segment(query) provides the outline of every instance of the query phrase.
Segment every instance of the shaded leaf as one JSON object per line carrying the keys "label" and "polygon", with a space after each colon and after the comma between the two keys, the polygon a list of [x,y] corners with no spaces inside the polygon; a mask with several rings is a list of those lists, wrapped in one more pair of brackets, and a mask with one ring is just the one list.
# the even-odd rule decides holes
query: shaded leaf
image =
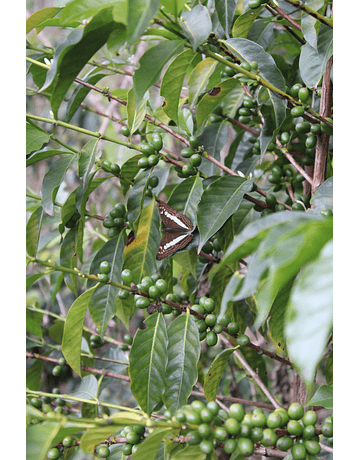
{"label": "shaded leaf", "polygon": [[289,356],[299,371],[304,382],[311,384],[315,376],[317,366],[323,355],[332,325],[332,273],[333,261],[332,240],[324,246],[317,259],[309,263],[304,267],[294,285],[289,302],[285,332],[287,339]]}
{"label": "shaded leaf", "polygon": [[191,50],[187,49],[179,54],[169,65],[162,79],[160,92],[161,96],[164,96],[166,105],[163,108],[164,112],[173,120],[178,124],[178,111],[181,89],[188,70],[194,60],[198,55]]}
{"label": "shaded leaf", "polygon": [[247,38],[249,32],[255,20],[259,13],[264,9],[262,5],[256,9],[250,9],[238,16],[233,25],[232,30],[232,36],[235,38]]}
{"label": "shaded leaf", "polygon": [[215,6],[217,13],[219,21],[223,28],[226,36],[228,38],[233,19],[236,10],[237,0],[215,0]]}
{"label": "shaded leaf", "polygon": [[[201,135],[198,136],[199,143],[204,146],[205,151],[214,158],[220,161],[220,152],[226,143],[228,138],[228,128],[227,124],[225,120],[219,123],[212,123],[205,127],[205,128]],[[219,169],[216,165],[205,158],[203,158],[202,163],[199,168],[201,172],[210,176],[216,173]]]}
{"label": "shaded leaf", "polygon": [[81,343],[85,314],[91,297],[98,287],[96,285],[92,288],[87,290],[76,299],[70,308],[66,318],[65,323],[62,344],[62,352],[68,364],[75,372],[81,376]]}
{"label": "shaded leaf", "polygon": [[159,458],[157,454],[161,441],[165,435],[177,434],[177,430],[171,427],[157,427],[139,444],[137,450],[132,456],[132,460],[158,460]]}
{"label": "shaded leaf", "polygon": [[167,332],[169,340],[167,349],[168,361],[166,369],[166,390],[164,394],[163,399],[165,406],[174,413],[177,410],[187,403],[187,400],[197,380],[197,371],[196,364],[200,355],[200,346],[198,329],[193,318],[187,310],[187,315],[181,315],[171,322]]}
{"label": "shaded leaf", "polygon": [[159,312],[149,317],[144,321],[147,328],[146,330],[137,329],[129,355],[129,365],[130,385],[131,391],[137,402],[143,411],[150,415],[152,411],[161,400],[166,384],[167,342],[167,337],[166,324],[163,315]]}
{"label": "shaded leaf", "polygon": [[[89,305],[89,311],[92,318],[98,329],[101,336],[104,335],[108,322],[115,314],[115,297],[118,291],[117,287],[107,284],[103,284],[96,290],[91,299]],[[111,270],[109,274],[109,280],[119,283],[121,282],[121,275],[123,260],[123,255],[125,244],[125,236],[123,231],[120,234],[112,238],[106,243],[102,247],[97,253],[91,265],[90,270],[95,274],[101,273],[99,268],[101,261],[108,261],[111,266]]]}
{"label": "shaded leaf", "polygon": [[60,7],[46,7],[36,11],[27,18],[26,23],[26,34],[28,34],[32,29],[37,27],[38,26],[44,21],[49,18],[53,18],[58,12],[62,10],[62,8]]}
{"label": "shaded leaf", "polygon": [[314,212],[318,213],[327,208],[333,210],[333,177],[330,177],[322,183],[313,195],[310,201],[311,204],[315,206]]}
{"label": "shaded leaf", "polygon": [[230,357],[237,347],[235,348],[231,348],[224,350],[217,355],[210,367],[204,379],[204,392],[205,396],[208,401],[213,401],[215,400],[219,384],[224,372],[227,367],[228,363]]}
{"label": "shaded leaf", "polygon": [[206,241],[217,232],[231,215],[236,211],[242,200],[245,193],[250,191],[252,187],[252,181],[236,176],[223,176],[208,186],[202,195],[198,206],[197,215],[197,219],[200,235],[200,239],[198,253]]}
{"label": "shaded leaf", "polygon": [[209,36],[212,28],[212,24],[208,9],[202,5],[197,5],[190,11],[183,11],[181,15],[182,20],[180,23],[183,33],[189,40],[193,48],[194,53],[197,50],[198,46],[205,42]]}
{"label": "shaded leaf", "polygon": [[182,51],[185,41],[183,40],[172,40],[170,41],[162,41],[157,45],[148,49],[142,56],[139,61],[140,67],[135,70],[133,77],[135,101],[137,106],[141,103],[145,94],[148,89],[159,81],[162,69],[169,60],[172,57]]}
{"label": "shaded leaf", "polygon": [[26,167],[36,163],[41,160],[49,158],[56,155],[70,154],[74,154],[68,150],[62,150],[50,149],[46,147],[44,149],[37,151],[33,152],[28,158],[26,162]]}
{"label": "shaded leaf", "polygon": [[145,92],[141,101],[138,105],[136,102],[134,88],[131,88],[127,94],[127,104],[126,108],[127,112],[127,123],[131,134],[133,134],[140,126],[143,121],[146,114],[146,110],[147,102],[149,98],[149,92]]}
{"label": "shaded leaf", "polygon": [[215,87],[220,89],[215,96],[210,93],[206,93],[197,105],[195,113],[198,126],[199,131],[207,118],[215,108],[215,107],[219,105],[229,92],[233,90],[239,83],[235,78],[230,78],[222,81]]}
{"label": "shaded leaf", "polygon": [[188,80],[188,94],[190,106],[192,109],[197,103],[198,99],[202,93],[206,90],[209,80],[214,71],[218,65],[218,61],[212,58],[208,57],[198,63],[191,73]]}
{"label": "shaded leaf", "polygon": [[129,44],[134,43],[143,33],[148,26],[151,20],[156,14],[159,8],[160,0],[133,0],[130,2],[128,2],[128,36],[127,40]]}
{"label": "shaded leaf", "polygon": [[29,256],[35,257],[37,253],[40,234],[44,212],[43,208],[40,205],[31,215],[28,220],[26,227],[26,250]]}
{"label": "shaded leaf", "polygon": [[64,155],[59,159],[54,162],[50,167],[49,171],[45,175],[43,179],[41,191],[41,203],[44,210],[48,215],[53,215],[53,205],[55,201],[57,192],[61,183],[62,183],[65,177],[67,171],[78,157],[72,154],[73,155]]}
{"label": "shaded leaf", "polygon": [[122,9],[127,9],[127,4],[126,0],[74,0],[67,3],[62,12],[60,16],[61,23],[65,24],[69,22],[79,21],[79,22],[85,19],[88,19],[97,14],[102,10],[107,8],[121,4]]}
{"label": "shaded leaf", "polygon": [[59,431],[61,427],[61,423],[56,421],[46,421],[41,423],[41,425],[31,425],[27,427],[26,432],[26,442],[27,460],[46,460],[48,452],[52,446],[55,438]]}
{"label": "shaded leaf", "polygon": [[184,214],[188,217],[195,227],[196,225],[196,213],[198,204],[200,199],[203,192],[203,185],[202,181],[198,175],[186,178],[175,187],[167,203],[167,204],[173,208],[179,213]]}
{"label": "shaded leaf", "polygon": [[139,221],[138,229],[136,233],[135,239],[130,245],[126,246],[124,253],[124,267],[131,269],[134,275],[134,283],[139,283],[142,278],[146,275],[154,273],[156,269],[156,262],[155,258],[160,240],[160,234],[159,230],[160,222],[160,217],[156,205],[155,199],[153,198],[150,204],[142,210]]}
{"label": "shaded leaf", "polygon": [[44,130],[36,125],[32,123],[26,122],[26,156],[33,152],[40,149],[44,144],[49,142],[50,138],[50,134],[49,134]]}
{"label": "shaded leaf", "polygon": [[316,406],[321,406],[325,408],[326,409],[332,409],[333,407],[333,386],[331,385],[327,386],[325,385],[321,385],[316,391],[314,395],[311,399],[307,404],[309,406],[315,405]]}

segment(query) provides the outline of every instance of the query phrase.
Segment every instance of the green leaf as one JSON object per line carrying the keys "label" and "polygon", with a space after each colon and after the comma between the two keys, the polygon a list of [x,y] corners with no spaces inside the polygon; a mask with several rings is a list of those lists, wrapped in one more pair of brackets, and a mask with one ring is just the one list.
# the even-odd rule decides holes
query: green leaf
{"label": "green leaf", "polygon": [[215,108],[215,107],[219,105],[229,92],[233,90],[239,83],[235,78],[230,78],[223,81],[216,86],[216,88],[220,88],[220,91],[215,95],[211,95],[211,92],[204,95],[198,104],[195,112],[199,131],[205,122],[207,118]]}
{"label": "green leaf", "polygon": [[162,69],[165,65],[174,55],[179,53],[183,49],[185,42],[184,40],[173,40],[169,41],[162,41],[157,45],[148,49],[142,56],[139,61],[140,67],[134,71],[133,80],[134,86],[133,86],[136,104],[137,107],[141,102],[147,90],[158,82],[160,78]]}
{"label": "green leaf", "polygon": [[[78,257],[76,252],[77,240],[77,225],[70,229],[66,234],[61,245],[60,252],[60,265],[72,269],[77,268]],[[64,272],[64,280],[68,288],[76,295],[78,286],[79,278],[76,274]]]}
{"label": "green leaf", "polygon": [[43,150],[36,151],[29,156],[26,162],[26,167],[27,167],[36,163],[44,159],[51,158],[52,156],[68,154],[74,154],[74,153],[68,150],[62,150],[50,149],[46,146]]}
{"label": "green leaf", "polygon": [[83,21],[84,19],[88,19],[96,15],[103,10],[113,6],[113,7],[120,4],[123,9],[127,8],[127,0],[74,0],[67,3],[62,12],[60,16],[60,21],[65,24],[76,21]]}
{"label": "green leaf", "polygon": [[31,275],[27,275],[26,278],[26,291],[29,290],[32,285],[37,282],[37,280],[48,274],[48,272],[45,272],[41,273],[36,273]]}
{"label": "green leaf", "polygon": [[43,381],[44,361],[38,360],[34,360],[34,363],[27,369],[26,374],[26,387],[31,390],[35,391],[39,391],[43,383]]}
{"label": "green leaf", "polygon": [[187,49],[179,54],[169,65],[162,79],[160,93],[165,99],[165,105],[163,108],[164,112],[178,125],[178,110],[181,91],[185,77],[189,68],[194,60],[198,55],[191,50]]}
{"label": "green leaf", "polygon": [[162,439],[167,435],[176,434],[177,430],[171,427],[157,427],[139,444],[137,450],[132,456],[132,460],[158,460],[157,453]]}
{"label": "green leaf", "polygon": [[332,409],[333,407],[333,386],[331,385],[327,386],[325,385],[321,385],[317,390],[314,395],[311,399],[307,404],[309,406],[314,406],[312,405],[324,407],[326,409]]}
{"label": "green leaf", "polygon": [[146,319],[144,322],[147,327],[146,331],[138,328],[129,355],[129,364],[130,386],[131,391],[141,409],[149,415],[161,400],[166,384],[166,378],[165,378],[167,358],[167,337],[166,324],[162,313],[156,313]]}
{"label": "green leaf", "polygon": [[[269,271],[265,282],[260,287],[256,295],[256,299],[258,307],[258,316],[255,324],[259,326],[265,319],[278,292],[294,277],[299,273],[303,265],[309,261],[315,258],[324,245],[332,238],[332,222],[326,219],[321,221],[315,220],[311,222],[289,224],[284,226],[280,229],[275,228],[269,235],[266,241],[263,241],[262,245],[264,249],[259,261],[259,266],[261,266],[263,261],[268,261]],[[238,300],[242,298],[242,291],[237,296]],[[248,265],[248,274],[251,272]],[[256,272],[259,268],[255,266]],[[244,290],[246,281],[245,279]]]}
{"label": "green leaf", "polygon": [[82,180],[82,188],[83,190],[88,188],[90,182],[91,174],[92,167],[94,166],[97,152],[98,152],[98,147],[99,137],[91,140],[82,148],[80,152],[79,163],[79,176]]}
{"label": "green leaf", "polygon": [[[224,120],[219,123],[212,123],[205,127],[205,128],[201,135],[198,136],[199,144],[204,146],[205,151],[214,158],[220,161],[220,152],[226,143],[228,138],[228,125]],[[214,175],[218,172],[218,168],[216,165],[205,158],[203,158],[202,163],[199,168],[201,172],[210,176]]]}
{"label": "green leaf", "polygon": [[143,33],[148,26],[151,20],[156,14],[159,8],[160,0],[133,0],[128,3],[128,36],[127,40],[129,44],[133,44]]}
{"label": "green leaf", "polygon": [[229,358],[232,354],[238,347],[234,348],[231,348],[224,350],[218,354],[212,363],[204,379],[204,392],[205,396],[208,401],[213,401],[215,400],[219,384],[224,372],[227,367]]}
{"label": "green leaf", "polygon": [[258,94],[258,102],[260,104],[260,111],[264,118],[264,122],[260,134],[260,141],[261,161],[266,153],[266,150],[269,144],[279,132],[282,124],[286,116],[286,109],[283,101],[268,89],[262,86]]}
{"label": "green leaf", "polygon": [[318,85],[326,69],[327,63],[333,53],[333,36],[332,29],[325,25],[321,25],[320,27],[317,45],[317,49],[313,47],[308,43],[302,46],[300,55],[299,66],[301,77],[307,87],[311,88]]}
{"label": "green leaf", "polygon": [[[321,24],[316,19],[305,12],[301,12],[301,29],[307,44],[316,49],[317,45],[317,30]],[[324,4],[324,0],[309,0],[306,5],[316,11],[322,8]]]}
{"label": "green leaf", "polygon": [[53,421],[45,421],[40,424],[32,425],[28,426],[26,430],[26,442],[27,460],[46,460],[48,452],[53,445],[53,441],[58,433],[61,427],[61,423]]}
{"label": "green leaf", "polygon": [[[83,101],[91,90],[89,87],[79,84],[75,89],[71,95],[67,104],[66,115],[66,122],[70,122],[73,117]],[[109,75],[102,73],[96,73],[98,74],[88,76],[83,78],[82,80],[89,84],[94,85],[103,78]]]}
{"label": "green leaf", "polygon": [[199,97],[206,89],[210,78],[219,63],[215,59],[208,57],[198,63],[191,73],[188,80],[188,96],[191,109],[196,105]]}
{"label": "green leaf", "polygon": [[46,7],[36,11],[32,14],[29,17],[26,21],[26,34],[28,34],[32,29],[37,27],[38,26],[44,21],[49,18],[53,18],[58,12],[62,10],[62,7]]}
{"label": "green leaf", "polygon": [[247,38],[249,32],[255,20],[259,13],[264,9],[262,5],[256,9],[250,9],[238,16],[233,25],[232,30],[232,36],[235,38]]}
{"label": "green leaf", "polygon": [[236,9],[237,1],[235,0],[215,0],[215,6],[218,16],[219,21],[224,30],[225,34],[228,39],[229,33],[232,23]]}
{"label": "green leaf", "polygon": [[126,106],[127,113],[127,123],[131,134],[133,134],[140,126],[143,121],[146,114],[147,101],[148,101],[150,95],[148,91],[144,94],[140,104],[136,104],[134,89],[135,88],[131,88],[127,94],[127,108]]}
{"label": "green leaf", "polygon": [[152,170],[144,170],[139,173],[136,177],[132,186],[129,193],[127,205],[128,219],[130,226],[136,234],[139,223],[140,216],[143,208],[147,206],[151,202],[150,198],[145,196],[148,181]]}
{"label": "green leaf", "polygon": [[223,269],[218,271],[212,279],[211,282],[210,293],[210,297],[214,300],[216,307],[216,313],[219,313],[221,302],[225,291],[232,276],[234,272],[228,267],[224,267]]}
{"label": "green leaf", "polygon": [[40,149],[44,144],[49,142],[50,138],[50,134],[45,131],[36,125],[31,123],[26,122],[26,156],[33,152]]}
{"label": "green leaf", "polygon": [[183,33],[189,40],[193,48],[194,53],[197,50],[198,46],[205,42],[209,36],[211,32],[212,28],[212,24],[208,9],[202,5],[197,5],[190,11],[183,11],[181,15],[182,20],[180,23]]}
{"label": "green leaf", "polygon": [[48,215],[53,215],[53,207],[60,184],[64,181],[67,170],[68,170],[77,158],[77,156],[73,155],[64,155],[59,159],[52,163],[49,170],[45,175],[43,179],[41,191],[41,203],[44,210]]}
{"label": "green leaf", "polygon": [[197,364],[200,354],[200,349],[199,334],[194,320],[188,310],[186,315],[182,315],[176,318],[170,325],[167,332],[169,338],[167,351],[168,359],[166,370],[166,390],[163,399],[165,406],[174,413],[181,407],[187,403],[187,400],[197,380]]}
{"label": "green leaf", "polygon": [[225,253],[221,261],[217,266],[216,269],[220,269],[222,266],[230,264],[248,256],[257,248],[260,243],[267,235],[271,228],[282,223],[293,221],[299,221],[316,219],[316,216],[301,212],[297,213],[288,211],[284,211],[275,213],[254,221],[246,226],[238,236],[234,240]]}
{"label": "green leaf", "polygon": [[184,6],[187,2],[187,0],[161,0],[161,4],[165,11],[171,13],[174,17],[178,17]]}
{"label": "green leaf", "polygon": [[142,278],[146,275],[154,273],[156,269],[156,262],[155,258],[160,240],[160,231],[159,233],[160,219],[156,204],[154,197],[150,204],[142,210],[139,221],[138,230],[137,229],[135,240],[124,249],[124,267],[132,270],[134,274],[134,283],[139,283]]}
{"label": "green leaf", "polygon": [[197,221],[200,234],[200,239],[198,253],[206,241],[218,231],[226,221],[238,208],[245,194],[251,190],[252,186],[252,181],[236,176],[223,176],[208,186],[202,195],[197,210]]}
{"label": "green leaf", "polygon": [[92,56],[105,44],[110,34],[117,26],[112,17],[112,7],[100,11],[85,27],[78,27],[71,32],[64,42],[59,45],[56,49],[52,63],[48,71],[45,83],[41,89],[42,91],[48,88],[54,81],[54,87],[50,101],[55,120],[56,119],[59,107],[64,97],[70,86],[81,70]]}
{"label": "green leaf", "polygon": [[[116,309],[115,304],[115,297],[118,292],[118,288],[109,284],[105,284],[98,287],[91,298],[89,305],[89,311],[92,318],[98,329],[100,335],[103,336],[109,321],[115,314]],[[108,276],[111,281],[119,283],[121,282],[121,274],[123,258],[123,254],[125,245],[124,236],[124,232],[122,232],[117,236],[110,239],[98,252],[91,265],[91,271],[95,270],[95,274],[99,274],[98,268],[101,262],[105,260],[109,262],[111,266],[111,270]]]}
{"label": "green leaf", "polygon": [[290,358],[301,374],[302,381],[311,384],[315,376],[316,368],[323,355],[332,325],[332,276],[333,260],[332,241],[329,241],[323,248],[317,259],[309,263],[304,267],[294,285],[291,295],[287,315],[285,330],[288,343],[288,350]]}
{"label": "green leaf", "polygon": [[278,89],[285,92],[285,81],[282,74],[276,65],[273,57],[265,51],[263,47],[252,41],[244,38],[232,38],[221,42],[242,61],[250,62],[255,61],[258,63],[258,70],[260,75]]}
{"label": "green leaf", "polygon": [[30,216],[26,226],[26,250],[29,256],[36,257],[40,235],[40,234],[44,212],[43,208],[40,205]]}
{"label": "green leaf", "polygon": [[94,286],[93,288],[89,289],[80,295],[74,302],[70,308],[66,318],[65,323],[62,344],[62,352],[68,364],[75,372],[81,376],[81,358],[80,354],[81,350],[81,343],[86,310],[87,310],[91,297],[98,287]]}
{"label": "green leaf", "polygon": [[194,225],[195,228],[196,224],[196,212],[199,201],[203,192],[203,185],[202,181],[198,175],[186,178],[175,187],[167,203],[167,204],[173,208],[179,213],[185,214],[191,221]]}
{"label": "green leaf", "polygon": [[331,177],[324,181],[319,187],[313,195],[310,201],[311,204],[315,206],[315,211],[316,213],[320,212],[324,209],[329,209],[333,210],[333,177]]}

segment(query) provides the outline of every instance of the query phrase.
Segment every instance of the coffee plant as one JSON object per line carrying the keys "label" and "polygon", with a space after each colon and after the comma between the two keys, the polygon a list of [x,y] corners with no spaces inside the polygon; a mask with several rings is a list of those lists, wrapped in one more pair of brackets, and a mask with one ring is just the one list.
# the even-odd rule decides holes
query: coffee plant
{"label": "coffee plant", "polygon": [[332,388],[332,163],[332,0],[213,0],[74,0],[67,2],[45,2],[43,9],[28,1],[27,36],[27,224],[26,229],[27,285],[27,456],[28,460],[63,459],[201,460],[250,458],[331,459],[333,442]]}

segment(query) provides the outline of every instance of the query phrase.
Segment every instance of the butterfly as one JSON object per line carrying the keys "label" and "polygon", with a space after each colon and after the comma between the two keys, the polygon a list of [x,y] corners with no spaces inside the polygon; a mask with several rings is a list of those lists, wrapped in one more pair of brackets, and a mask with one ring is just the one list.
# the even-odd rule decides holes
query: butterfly
{"label": "butterfly", "polygon": [[184,248],[189,244],[193,237],[192,233],[194,226],[190,220],[183,214],[177,213],[178,212],[162,201],[159,201],[158,206],[161,219],[165,226],[165,233],[160,242],[157,254],[157,258],[161,260],[179,250]]}

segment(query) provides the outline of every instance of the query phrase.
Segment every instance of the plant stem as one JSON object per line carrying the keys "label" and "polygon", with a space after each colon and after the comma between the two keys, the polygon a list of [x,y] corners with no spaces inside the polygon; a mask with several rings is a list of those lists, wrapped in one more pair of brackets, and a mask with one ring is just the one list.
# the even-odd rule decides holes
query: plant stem
{"label": "plant stem", "polygon": [[[285,0],[286,2],[298,7],[301,10],[312,16],[324,24],[331,28],[333,28],[333,24],[332,20],[320,14],[316,11],[311,8],[301,1],[299,0]],[[271,5],[275,4],[273,1]]]}

